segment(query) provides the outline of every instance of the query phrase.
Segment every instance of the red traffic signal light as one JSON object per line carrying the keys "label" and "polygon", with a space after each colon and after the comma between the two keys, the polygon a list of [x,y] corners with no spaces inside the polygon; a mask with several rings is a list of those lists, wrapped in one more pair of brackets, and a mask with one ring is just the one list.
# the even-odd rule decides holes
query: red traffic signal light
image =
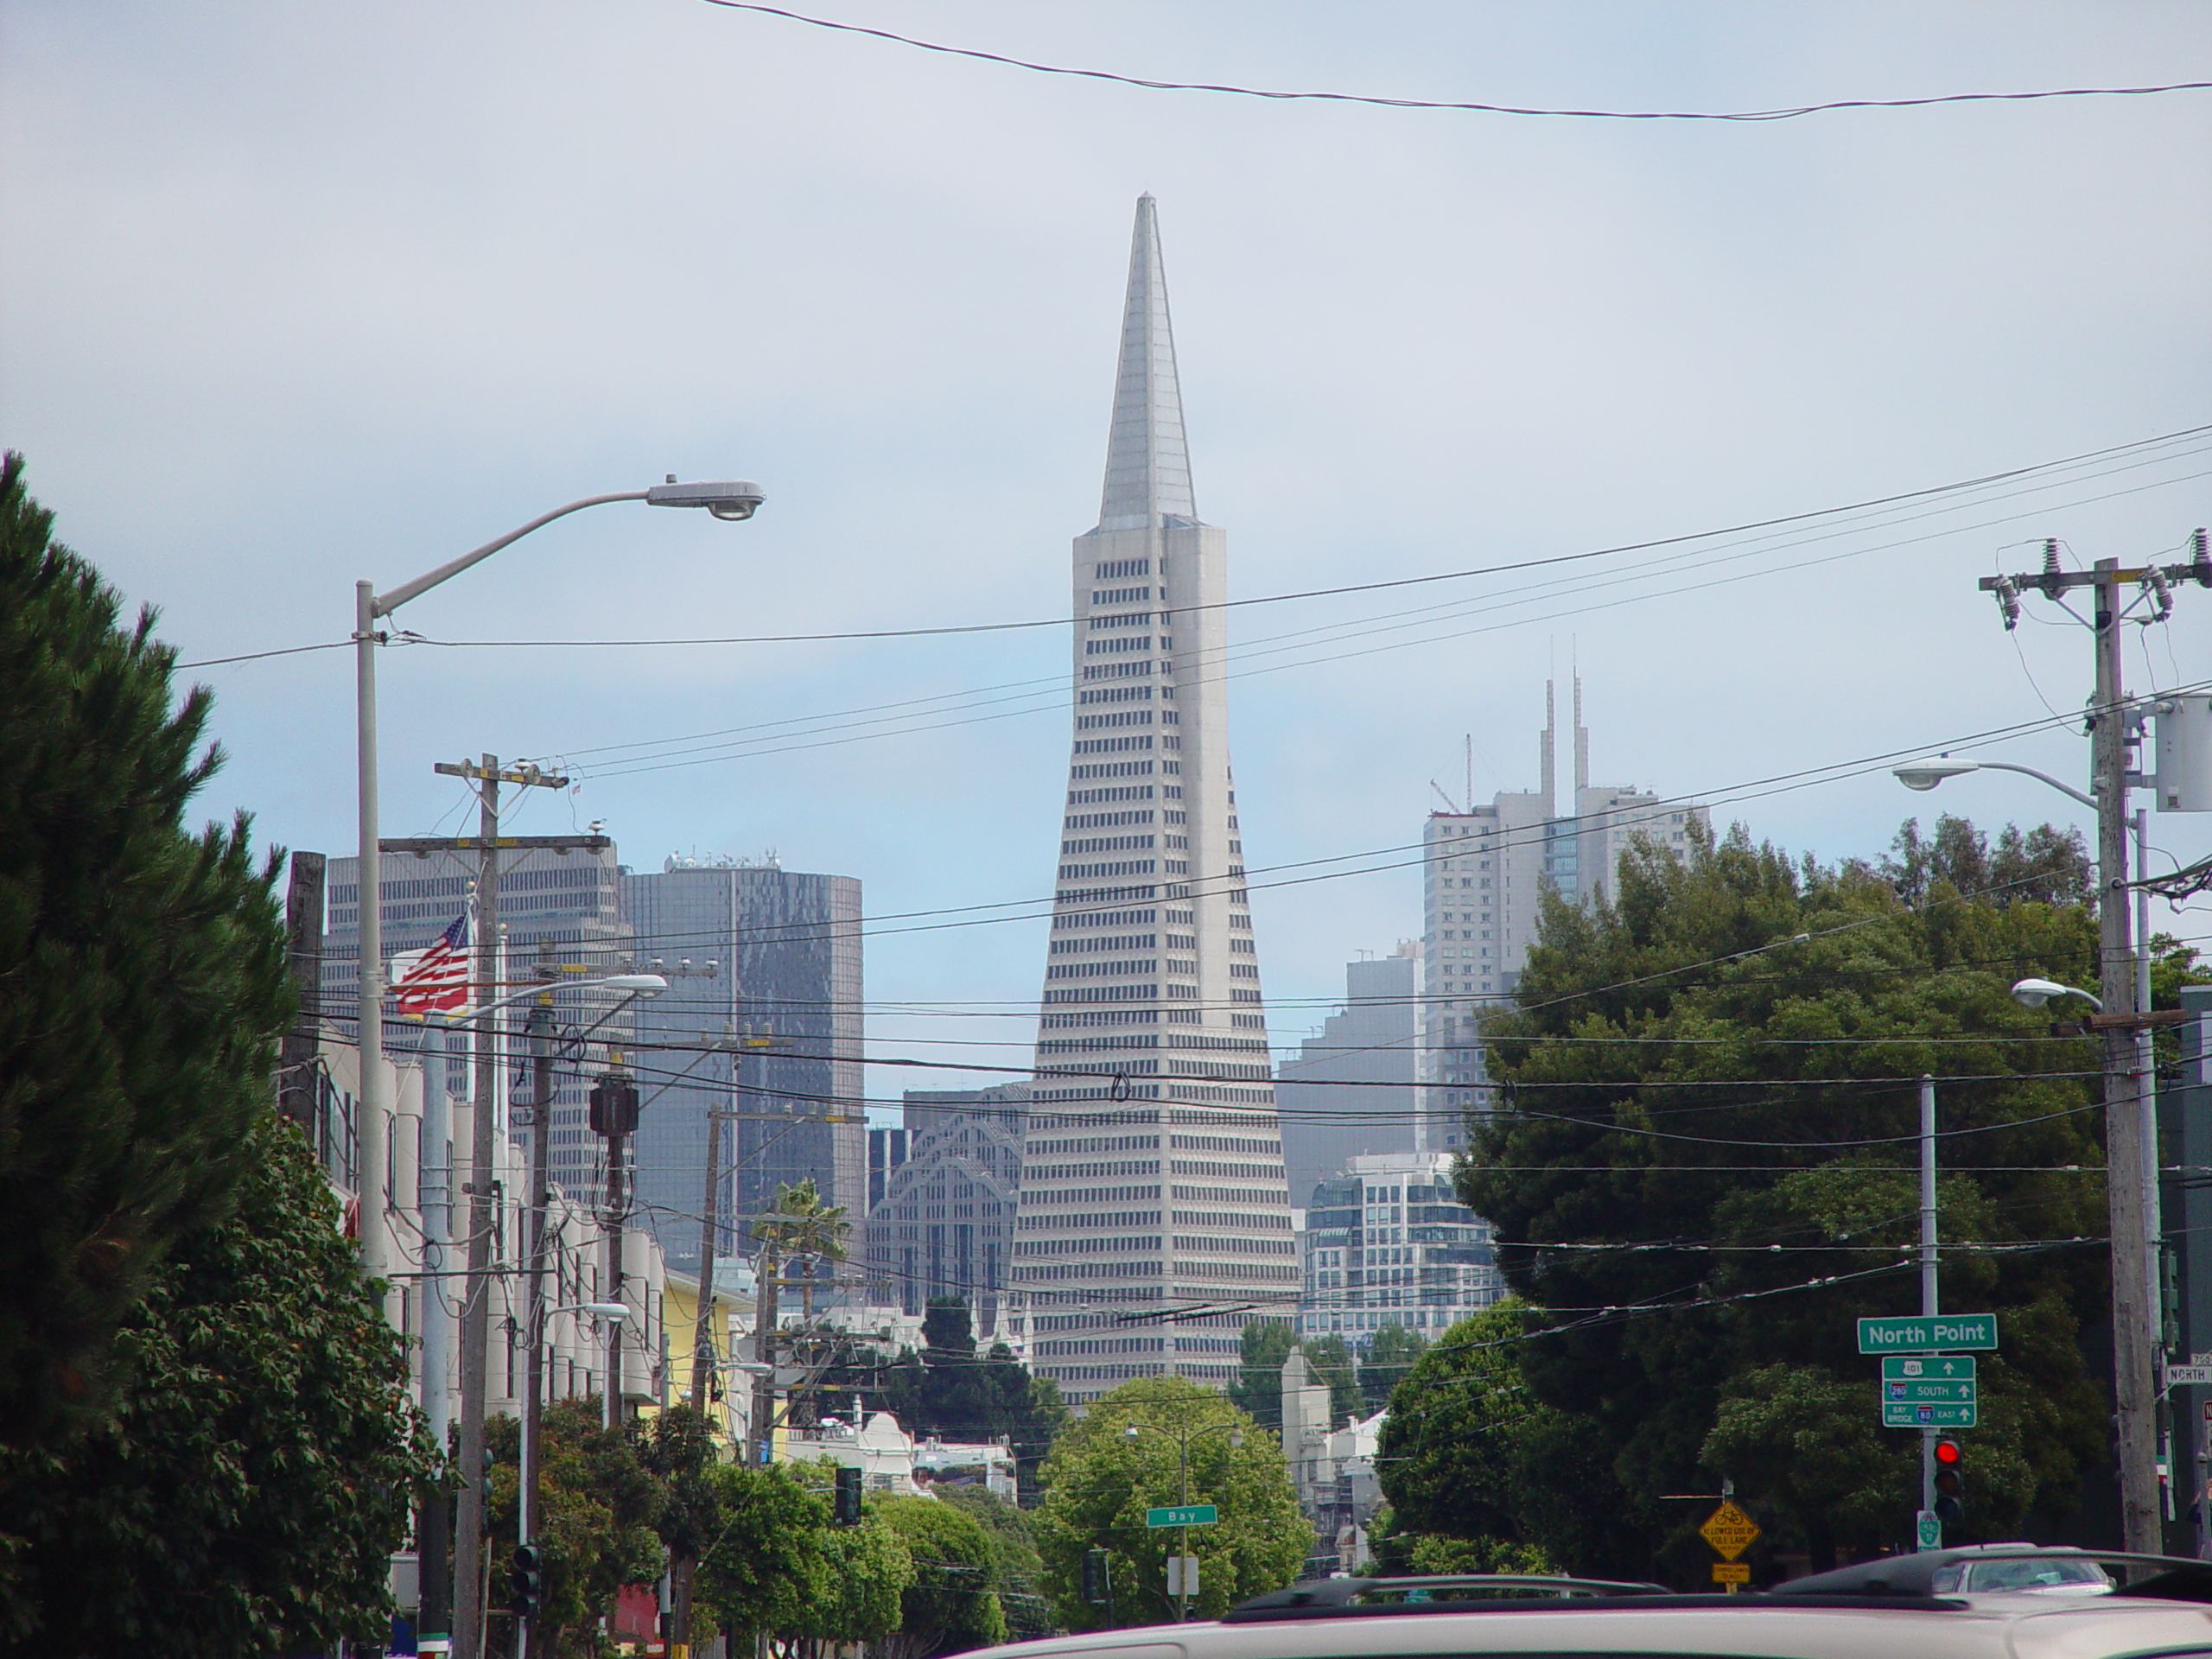
{"label": "red traffic signal light", "polygon": [[1935,1440],[1932,1449],[1935,1469],[1931,1482],[1934,1491],[1934,1510],[1947,1523],[1961,1519],[1966,1487],[1962,1461],[1964,1450],[1959,1441],[1945,1438]]}

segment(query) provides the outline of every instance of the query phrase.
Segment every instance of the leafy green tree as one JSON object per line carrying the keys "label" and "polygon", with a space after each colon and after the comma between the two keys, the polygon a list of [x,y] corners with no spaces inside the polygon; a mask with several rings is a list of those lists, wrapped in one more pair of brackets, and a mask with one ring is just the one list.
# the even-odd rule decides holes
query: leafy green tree
{"label": "leafy green tree", "polygon": [[821,1564],[817,1589],[801,1611],[798,1624],[781,1632],[786,1642],[796,1645],[803,1659],[818,1659],[849,1643],[879,1644],[899,1626],[906,1592],[915,1581],[917,1568],[906,1539],[879,1515],[867,1512],[858,1526],[825,1528],[815,1540]]}
{"label": "leafy green tree", "polygon": [[1586,1423],[1536,1400],[1522,1376],[1519,1348],[1529,1325],[1529,1309],[1510,1299],[1452,1325],[1414,1361],[1391,1398],[1378,1445],[1378,1473],[1390,1510],[1390,1528],[1376,1554],[1396,1571],[1537,1570],[1529,1564],[1577,1565],[1633,1541],[1590,1536],[1618,1489]]}
{"label": "leafy green tree", "polygon": [[[548,1659],[559,1651],[562,1632],[589,1625],[612,1611],[620,1586],[655,1580],[664,1567],[660,1525],[670,1501],[667,1487],[641,1459],[637,1445],[625,1429],[607,1429],[600,1401],[588,1397],[558,1401],[544,1408],[540,1419],[537,1514],[533,1532],[543,1561],[543,1593],[540,1616],[531,1628],[532,1653]],[[491,1522],[495,1564],[505,1560],[518,1542],[519,1422],[504,1415],[486,1423],[486,1441],[495,1459]],[[504,1612],[494,1612],[494,1628],[507,1621]]]}
{"label": "leafy green tree", "polygon": [[768,1467],[721,1463],[709,1474],[720,1510],[720,1522],[702,1553],[694,1580],[695,1603],[705,1605],[720,1629],[739,1638],[807,1629],[810,1608],[830,1595],[824,1536],[830,1529],[830,1504],[810,1489],[791,1465]]}
{"label": "leafy green tree", "polygon": [[406,1539],[411,1504],[437,1467],[422,1418],[408,1401],[405,1350],[364,1284],[334,1195],[296,1128],[264,1114],[242,1136],[247,1173],[226,1220],[187,1236],[152,1272],[143,1299],[128,1315],[115,1347],[124,1390],[113,1419],[71,1446],[0,1452],[16,1580],[0,1606],[0,1639],[10,1651],[230,1659],[239,1654],[298,1652],[386,1631],[388,1558]]}
{"label": "leafy green tree", "polygon": [[923,1497],[884,1496],[870,1497],[868,1508],[903,1541],[912,1563],[913,1577],[901,1592],[898,1627],[875,1644],[881,1659],[917,1659],[993,1644],[1006,1640],[1007,1624],[995,1587],[996,1553],[991,1538],[974,1516],[960,1507]]}
{"label": "leafy green tree", "polygon": [[1035,1503],[1037,1472],[1066,1415],[1055,1382],[1032,1376],[1003,1342],[978,1356],[969,1304],[958,1296],[933,1299],[925,1310],[924,1346],[918,1354],[909,1349],[891,1362],[850,1347],[824,1387],[829,1396],[860,1392],[868,1409],[889,1411],[912,1433],[954,1440],[978,1440],[1006,1436],[1014,1454],[1023,1503]]}
{"label": "leafy green tree", "polygon": [[[1624,857],[1611,898],[1580,907],[1548,896],[1516,1001],[1485,1032],[1503,1109],[1473,1126],[1458,1180],[1463,1198],[1497,1224],[1507,1282],[1535,1308],[1625,1310],[1547,1318],[1518,1351],[1532,1397],[1581,1423],[1611,1478],[1588,1485],[1578,1570],[1699,1578],[1710,1554],[1691,1531],[1698,1517],[1659,1500],[1731,1475],[1762,1524],[1814,1551],[1884,1548],[1910,1526],[1909,1508],[1877,1515],[1866,1483],[1845,1491],[1783,1478],[1791,1445],[1834,1445],[1828,1387],[1870,1381],[1853,1338],[1855,1316],[1911,1312],[1917,1077],[1937,1076],[1944,1239],[1976,1247],[1946,1255],[1945,1301],[1998,1311],[2005,1348],[1983,1368],[1986,1456],[2022,1468],[2017,1501],[1978,1503],[1967,1536],[2010,1535],[2024,1514],[2060,1517],[2074,1506],[2083,1469],[2105,1454],[2107,1413],[2084,1361],[2084,1338],[2105,1316],[2106,1274],[2095,1250],[2039,1243],[2102,1234],[2094,1053],[2008,996],[2017,977],[2094,976],[2094,925],[2078,906],[2056,830],[1975,866],[1976,834],[1939,825],[1940,856],[1903,841],[1899,872],[1791,859],[1738,830],[1676,853],[1644,842]],[[1783,1403],[1758,1400],[1760,1375],[1789,1386]],[[2011,885],[1961,892],[1952,877]]]}
{"label": "leafy green tree", "polygon": [[1232,1402],[1261,1426],[1279,1433],[1281,1427],[1281,1368],[1298,1343],[1288,1321],[1281,1319],[1248,1321],[1242,1329],[1239,1347],[1240,1371],[1227,1392]]}
{"label": "leafy green tree", "polygon": [[1396,1384],[1407,1375],[1415,1359],[1428,1345],[1426,1338],[1409,1326],[1393,1325],[1378,1329],[1359,1361],[1357,1371],[1362,1416],[1370,1416],[1384,1409]]}
{"label": "leafy green tree", "polygon": [[1128,1626],[1173,1617],[1164,1575],[1171,1537],[1145,1527],[1145,1510],[1188,1501],[1216,1503],[1219,1522],[1189,1532],[1191,1551],[1200,1558],[1200,1595],[1192,1601],[1193,1617],[1214,1618],[1236,1602],[1292,1582],[1313,1545],[1313,1530],[1300,1511],[1278,1440],[1217,1392],[1176,1376],[1132,1379],[1102,1395],[1058,1438],[1044,1471],[1046,1497],[1038,1513],[1037,1537],[1047,1592],[1065,1627],[1081,1631],[1106,1626],[1106,1610],[1081,1599],[1080,1561],[1086,1549],[1105,1548],[1115,1589],[1114,1623]]}
{"label": "leafy green tree", "polygon": [[1036,1547],[1033,1515],[980,1486],[944,1486],[935,1488],[935,1497],[971,1515],[988,1535],[993,1548],[995,1568],[994,1582],[1006,1618],[1009,1640],[1025,1640],[1053,1633],[1049,1605],[1042,1592],[1042,1563]]}
{"label": "leafy green tree", "polygon": [[[51,537],[52,516],[27,493],[20,455],[0,462],[0,1446],[51,1447],[105,1415],[117,1376],[110,1344],[173,1240],[224,1217],[252,1162],[253,1124],[265,1111],[276,1040],[292,1012],[285,938],[272,889],[276,861],[255,868],[245,820],[193,835],[182,826],[186,804],[219,765],[219,751],[203,743],[212,694],[173,684],[174,650],[154,642],[152,611],[119,626],[120,599],[85,561]],[[0,1529],[14,1501],[0,1488]]]}
{"label": "leafy green tree", "polygon": [[721,1525],[721,1490],[711,1477],[718,1460],[719,1437],[714,1424],[691,1406],[676,1403],[637,1428],[637,1453],[642,1465],[659,1480],[664,1495],[656,1526],[668,1558],[671,1594],[671,1639],[689,1645],[694,1641],[693,1592],[698,1557]]}

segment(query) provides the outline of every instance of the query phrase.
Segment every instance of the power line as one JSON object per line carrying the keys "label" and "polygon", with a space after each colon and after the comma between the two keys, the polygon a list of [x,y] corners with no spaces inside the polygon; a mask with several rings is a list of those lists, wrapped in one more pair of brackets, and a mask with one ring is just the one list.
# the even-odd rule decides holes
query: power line
{"label": "power line", "polygon": [[1147,90],[1198,92],[1286,102],[1325,102],[1406,110],[1471,112],[1520,117],[1614,120],[1766,123],[1836,111],[1916,108],[1943,105],[2101,97],[2138,97],[2212,87],[2212,80],[2125,86],[2069,87],[2018,92],[1949,93],[1904,99],[1855,99],[1751,111],[1639,111],[1513,105],[1484,102],[1425,99],[1335,92],[1263,89],[1233,84],[1174,81],[1040,62],[900,35],[892,31],[825,19],[747,0],[705,0],[719,8],[773,16],[831,31],[863,35],[931,53],[968,59],[1047,75],[1089,79]]}

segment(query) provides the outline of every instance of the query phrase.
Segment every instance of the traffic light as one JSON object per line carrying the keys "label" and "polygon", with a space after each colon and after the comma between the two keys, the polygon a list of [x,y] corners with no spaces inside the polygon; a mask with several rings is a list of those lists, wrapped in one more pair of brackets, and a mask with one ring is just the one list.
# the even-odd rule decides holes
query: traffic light
{"label": "traffic light", "polygon": [[840,1466],[836,1471],[834,1523],[840,1526],[859,1525],[861,1518],[862,1471],[860,1468]]}
{"label": "traffic light", "polygon": [[1966,1491],[1961,1445],[1955,1440],[1942,1438],[1936,1440],[1933,1448],[1935,1468],[1932,1483],[1935,1492],[1934,1511],[1947,1524],[1961,1520]]}
{"label": "traffic light", "polygon": [[537,1616],[543,1600],[543,1577],[541,1553],[534,1544],[524,1543],[517,1548],[512,1556],[510,1581],[511,1591],[510,1611],[519,1619],[532,1619]]}
{"label": "traffic light", "polygon": [[609,1074],[601,1077],[588,1094],[588,1122],[592,1132],[605,1136],[627,1135],[635,1132],[639,1120],[639,1095],[636,1085],[620,1075]]}
{"label": "traffic light", "polygon": [[1109,1564],[1108,1552],[1101,1548],[1085,1550],[1081,1561],[1082,1600],[1091,1605],[1107,1605],[1109,1599]]}

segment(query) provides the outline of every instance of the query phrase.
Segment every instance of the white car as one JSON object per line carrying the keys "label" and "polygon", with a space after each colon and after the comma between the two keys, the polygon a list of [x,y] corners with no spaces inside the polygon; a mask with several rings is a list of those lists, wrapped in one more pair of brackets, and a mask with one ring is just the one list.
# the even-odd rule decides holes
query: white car
{"label": "white car", "polygon": [[[1327,1580],[1300,1585],[1241,1605],[1218,1621],[1125,1629],[1037,1641],[973,1655],[973,1659],[1482,1659],[1491,1656],[1555,1655],[1586,1659],[1657,1659],[1658,1655],[1727,1659],[2212,1659],[2212,1564],[2158,1558],[2007,1550],[2001,1558],[2012,1567],[2031,1560],[2064,1559],[2068,1572],[2101,1561],[2123,1561],[2134,1584],[2104,1583],[2104,1593],[2052,1599],[2040,1584],[2010,1585],[1993,1593],[1929,1594],[1924,1582],[1972,1551],[1897,1558],[1889,1578],[1863,1573],[1858,1586],[1734,1594],[1676,1595],[1656,1586],[1560,1578],[1510,1577]],[[1909,1575],[1921,1588],[1893,1582]]]}

